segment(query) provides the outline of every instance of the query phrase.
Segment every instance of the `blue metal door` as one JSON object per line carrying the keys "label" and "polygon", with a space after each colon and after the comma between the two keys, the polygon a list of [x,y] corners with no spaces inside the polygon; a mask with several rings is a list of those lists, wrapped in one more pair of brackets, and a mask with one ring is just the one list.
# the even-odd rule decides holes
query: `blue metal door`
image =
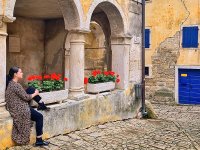
{"label": "blue metal door", "polygon": [[198,69],[179,69],[179,87],[179,91],[178,89],[179,95],[179,103],[182,104],[200,104],[200,70]]}

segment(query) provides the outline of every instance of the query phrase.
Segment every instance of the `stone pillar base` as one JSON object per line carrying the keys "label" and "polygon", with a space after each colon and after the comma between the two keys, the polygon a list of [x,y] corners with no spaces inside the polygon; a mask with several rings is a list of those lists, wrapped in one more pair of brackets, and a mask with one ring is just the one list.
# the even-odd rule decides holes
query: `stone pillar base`
{"label": "stone pillar base", "polygon": [[75,92],[69,93],[68,99],[78,101],[79,101],[90,97],[88,95],[84,93],[84,91],[81,92]]}

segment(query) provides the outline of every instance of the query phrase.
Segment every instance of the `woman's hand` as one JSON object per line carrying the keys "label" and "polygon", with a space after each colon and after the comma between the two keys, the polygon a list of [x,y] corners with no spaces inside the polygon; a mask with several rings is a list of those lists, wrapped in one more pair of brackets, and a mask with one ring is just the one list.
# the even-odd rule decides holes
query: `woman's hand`
{"label": "woman's hand", "polygon": [[39,95],[39,91],[36,89],[34,93],[32,94],[32,98],[38,95]]}

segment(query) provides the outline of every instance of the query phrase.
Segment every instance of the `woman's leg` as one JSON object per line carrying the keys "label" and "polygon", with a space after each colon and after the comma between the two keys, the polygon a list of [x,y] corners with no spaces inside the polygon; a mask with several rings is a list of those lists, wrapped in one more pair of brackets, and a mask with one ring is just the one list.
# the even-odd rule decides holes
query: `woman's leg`
{"label": "woman's leg", "polygon": [[37,138],[36,136],[36,141],[35,145],[38,146],[47,145],[50,143],[42,140],[43,128],[43,115],[32,108],[30,108],[31,114],[31,120],[36,122],[36,132]]}
{"label": "woman's leg", "polygon": [[36,122],[36,133],[37,137],[41,137],[43,133],[43,115],[32,108],[30,108],[31,112],[31,120]]}

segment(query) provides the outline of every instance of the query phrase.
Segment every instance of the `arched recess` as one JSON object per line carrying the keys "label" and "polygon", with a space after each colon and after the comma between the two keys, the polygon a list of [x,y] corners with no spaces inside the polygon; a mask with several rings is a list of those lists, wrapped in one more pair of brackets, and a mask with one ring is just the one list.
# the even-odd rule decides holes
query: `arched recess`
{"label": "arched recess", "polygon": [[100,13],[93,14],[91,20],[92,21],[94,21],[98,23],[101,27],[104,33],[105,37],[105,42],[106,54],[105,61],[107,64],[107,70],[111,70],[112,62],[111,63],[112,58],[111,43],[111,33],[110,24],[108,19],[105,13],[104,12],[100,12]]}
{"label": "arched recess", "polygon": [[83,11],[82,6],[80,0],[58,0],[59,4],[60,7],[62,12],[65,23],[65,28],[68,30],[82,29],[84,28],[83,25]]}
{"label": "arched recess", "polygon": [[[111,62],[111,70],[115,72],[120,75],[121,81],[118,85],[117,83],[117,88],[121,89],[125,89],[128,87],[129,83],[129,59],[130,41],[130,37],[127,37],[127,19],[120,5],[118,4],[116,0],[94,0],[90,7],[87,15],[86,24],[86,29],[89,29],[90,25],[90,22],[93,20],[97,21],[104,31],[105,35],[107,35],[106,39],[108,44],[107,49],[107,57]],[[102,18],[103,13],[106,17]],[[106,28],[108,29],[106,32]],[[107,17],[107,22],[106,20]]]}
{"label": "arched recess", "polygon": [[92,16],[96,8],[100,8],[107,16],[110,23],[111,33],[112,36],[124,36],[126,34],[127,30],[127,24],[126,17],[122,9],[118,3],[114,0],[95,0],[91,5],[87,15],[86,24],[86,29],[88,29],[90,28],[90,24]]}
{"label": "arched recess", "polygon": [[[6,0],[5,3],[5,15],[17,17],[16,22],[9,27],[9,36],[15,34],[20,41],[25,41],[25,37],[28,32],[24,33],[24,32],[21,28],[19,29],[18,27],[26,26],[26,30],[35,32],[37,36],[33,37],[33,33],[30,34],[32,39],[32,36],[38,44],[36,46],[29,44],[31,48],[27,46],[26,42],[20,43],[21,49],[19,53],[23,53],[23,55],[28,55],[28,49],[34,54],[29,57],[33,58],[36,54],[35,53],[41,57],[38,62],[36,68],[41,68],[34,72],[39,74],[44,73],[49,73],[53,72],[54,68],[57,68],[57,72],[62,72],[65,68],[65,60],[63,59],[65,51],[65,49],[63,46],[66,40],[65,35],[67,35],[69,30],[81,30],[83,27],[83,13],[82,6],[80,0],[51,0],[45,1],[41,3],[41,0],[16,0],[18,1],[12,0]],[[35,22],[35,26],[31,26],[31,22]],[[9,55],[14,57],[14,53]],[[27,71],[26,75],[28,75],[30,71]],[[20,64],[26,64],[21,62],[20,62]],[[14,26],[13,30],[10,29]],[[11,66],[14,63],[10,63]],[[22,23],[25,22],[25,24]]]}

